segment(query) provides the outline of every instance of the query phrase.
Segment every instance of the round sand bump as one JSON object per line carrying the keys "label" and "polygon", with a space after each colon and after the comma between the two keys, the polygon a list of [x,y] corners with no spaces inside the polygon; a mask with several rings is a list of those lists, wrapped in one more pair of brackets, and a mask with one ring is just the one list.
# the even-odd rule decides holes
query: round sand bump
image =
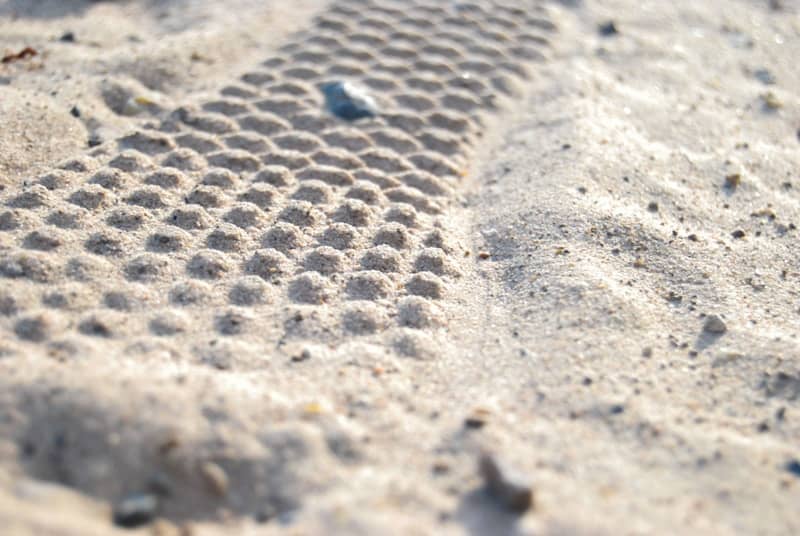
{"label": "round sand bump", "polygon": [[342,272],[344,268],[345,259],[344,255],[337,250],[327,246],[321,246],[311,251],[304,259],[303,266],[306,270],[320,273],[324,275],[330,275],[336,273]]}
{"label": "round sand bump", "polygon": [[385,215],[385,220],[388,222],[396,222],[406,227],[412,228],[417,227],[418,221],[418,214],[414,207],[405,203],[396,203],[388,209]]}
{"label": "round sand bump", "polygon": [[339,250],[344,250],[356,247],[359,236],[358,232],[356,228],[346,223],[337,222],[326,227],[319,239],[321,244],[332,247]]}
{"label": "round sand bump", "polygon": [[190,280],[177,283],[169,290],[169,302],[175,305],[186,306],[199,305],[207,303],[211,300],[212,290],[210,286],[203,282],[193,280]]}
{"label": "round sand bump", "polygon": [[229,300],[233,305],[246,306],[255,306],[270,302],[270,286],[265,283],[263,279],[257,276],[243,276],[236,281],[229,293]]}
{"label": "round sand bump", "polygon": [[91,281],[104,281],[116,274],[116,269],[110,262],[100,257],[89,255],[76,255],[67,261],[65,269],[65,274],[71,279],[84,282]]}
{"label": "round sand bump", "polygon": [[198,253],[191,259],[187,265],[187,270],[189,274],[197,278],[210,280],[219,279],[232,270],[232,266],[227,256],[220,251],[204,250]]}
{"label": "round sand bump", "polygon": [[[78,229],[82,227],[82,219],[85,214],[84,210],[71,207],[64,207],[55,210],[49,214],[46,220],[49,224],[61,229]],[[0,214],[0,230],[9,230],[4,228],[3,221],[3,214]]]}
{"label": "round sand bump", "polygon": [[173,336],[187,331],[190,324],[189,320],[186,315],[176,311],[164,311],[153,318],[149,323],[149,328],[150,332],[157,336]]}
{"label": "round sand bump", "polygon": [[185,147],[179,148],[165,155],[162,161],[162,166],[175,168],[186,171],[202,171],[207,165],[205,158],[193,150]]}
{"label": "round sand bump", "polygon": [[441,309],[435,304],[419,296],[408,296],[401,299],[398,305],[398,322],[401,326],[422,329],[439,327],[445,325],[445,316]]}
{"label": "round sand bump", "polygon": [[63,323],[58,315],[45,311],[38,313],[30,314],[18,319],[14,326],[14,331],[19,338],[25,340],[33,342],[41,342],[46,340],[63,330]]}
{"label": "round sand bump", "polygon": [[293,199],[304,201],[314,204],[326,204],[330,202],[333,196],[333,191],[329,185],[318,180],[305,181],[301,186],[299,186],[292,196]]}
{"label": "round sand bump", "polygon": [[205,154],[221,150],[223,147],[216,137],[211,135],[196,132],[194,133],[189,133],[178,136],[176,140],[181,147],[192,150],[200,154]]}
{"label": "round sand bump", "polygon": [[439,277],[432,273],[428,272],[421,272],[412,276],[404,286],[408,294],[434,299],[439,299],[443,298],[445,293],[444,284]]}
{"label": "round sand bump", "polygon": [[383,273],[373,270],[369,270],[355,273],[348,281],[346,287],[346,291],[350,299],[361,300],[376,300],[389,297],[393,290],[393,285],[390,279]]}
{"label": "round sand bump", "polygon": [[165,191],[158,187],[148,185],[134,191],[125,198],[125,202],[129,204],[142,207],[146,209],[158,209],[166,207],[172,204],[170,197]]}
{"label": "round sand bump", "polygon": [[373,302],[365,301],[363,302],[352,302],[345,307],[342,319],[342,326],[346,332],[356,335],[366,335],[378,332],[385,328],[388,323],[388,317],[385,311],[379,306]]}
{"label": "round sand bump", "polygon": [[243,333],[252,322],[252,319],[246,312],[235,309],[231,309],[220,314],[216,317],[214,322],[216,330],[221,334],[231,336]]}
{"label": "round sand bump", "polygon": [[298,303],[313,304],[321,304],[326,302],[332,297],[333,293],[329,280],[320,274],[315,272],[306,272],[294,279],[289,286],[289,295],[292,300]]}
{"label": "round sand bump", "polygon": [[223,141],[228,148],[236,150],[241,150],[255,155],[263,153],[273,148],[269,141],[254,133],[245,132],[225,137]]}
{"label": "round sand bump", "polygon": [[262,238],[262,244],[264,247],[274,249],[283,253],[305,246],[307,242],[307,240],[301,229],[291,223],[283,222],[277,222],[266,232]]}
{"label": "round sand bump", "polygon": [[264,281],[274,282],[280,279],[289,273],[291,264],[287,258],[279,251],[275,249],[263,249],[255,252],[245,265],[245,271],[250,274],[261,277]]}
{"label": "round sand bump", "polygon": [[150,219],[150,213],[142,207],[134,206],[125,206],[123,205],[110,211],[106,219],[106,224],[124,231],[130,231],[138,229]]}
{"label": "round sand bump", "polygon": [[127,264],[124,269],[126,277],[131,281],[149,283],[157,280],[165,276],[168,270],[168,260],[160,256],[146,253],[136,257]]}
{"label": "round sand bump", "polygon": [[290,169],[286,167],[277,165],[267,165],[253,177],[254,182],[263,182],[278,187],[289,186],[295,181],[294,177]]}
{"label": "round sand bump", "polygon": [[123,189],[129,185],[130,181],[130,175],[118,169],[108,168],[100,168],[91,178],[88,182],[91,184],[95,184],[109,190],[116,191]]}
{"label": "round sand bump", "polygon": [[145,183],[151,185],[160,187],[164,189],[174,189],[179,188],[187,182],[186,175],[179,170],[168,168],[163,168],[149,174],[144,180]]}
{"label": "round sand bump", "polygon": [[45,230],[36,230],[28,234],[23,241],[23,248],[43,251],[50,251],[58,248],[65,242],[61,234],[55,230],[51,229]]}
{"label": "round sand bump", "polygon": [[240,228],[245,229],[252,227],[259,227],[263,226],[265,219],[262,212],[259,207],[252,203],[241,202],[233,205],[231,209],[224,215],[223,219],[228,222]]}
{"label": "round sand bump", "polygon": [[422,250],[417,257],[414,263],[414,271],[419,272],[430,272],[440,276],[447,275],[458,275],[458,271],[452,264],[443,249],[429,247]]}
{"label": "round sand bump", "polygon": [[132,172],[144,170],[151,168],[153,164],[152,160],[138,151],[132,150],[125,150],[113,158],[108,163],[109,167],[121,170],[127,172]]}
{"label": "round sand bump", "polygon": [[388,273],[400,272],[402,265],[402,257],[395,249],[387,245],[380,245],[365,251],[360,260],[361,267],[365,270],[373,270]]}
{"label": "round sand bump", "polygon": [[212,168],[204,176],[202,182],[204,185],[217,187],[223,190],[234,188],[240,183],[240,176],[229,169],[221,168]]}
{"label": "round sand bump", "polygon": [[206,229],[212,224],[213,220],[203,208],[199,206],[188,206],[175,209],[167,219],[167,222],[182,229],[189,231]]}
{"label": "round sand bump", "polygon": [[102,256],[119,257],[125,252],[130,250],[130,246],[125,239],[124,235],[111,229],[90,235],[84,243],[84,247],[86,251],[93,254]]}
{"label": "round sand bump", "polygon": [[196,204],[208,209],[221,207],[225,202],[226,197],[222,189],[218,187],[201,185],[197,187],[187,195],[186,202],[190,204]]}
{"label": "round sand bump", "polygon": [[171,227],[163,227],[158,229],[148,236],[147,241],[147,247],[150,251],[162,253],[167,253],[181,251],[187,248],[190,243],[192,238],[190,234],[182,230]]}
{"label": "round sand bump", "polygon": [[318,210],[314,208],[312,204],[306,201],[289,201],[277,217],[283,221],[301,227],[313,227],[323,216]]}
{"label": "round sand bump", "polygon": [[346,199],[338,208],[333,215],[333,219],[338,222],[349,224],[356,227],[366,227],[372,222],[373,216],[372,209],[365,202],[354,199]]}
{"label": "round sand bump", "polygon": [[238,201],[248,202],[264,211],[269,211],[271,207],[275,204],[275,200],[279,196],[276,189],[270,185],[257,183],[254,184],[244,192],[238,196]]}
{"label": "round sand bump", "polygon": [[395,222],[382,225],[375,234],[373,241],[375,245],[380,245],[384,244],[398,250],[406,249],[410,246],[411,238],[405,226]]}

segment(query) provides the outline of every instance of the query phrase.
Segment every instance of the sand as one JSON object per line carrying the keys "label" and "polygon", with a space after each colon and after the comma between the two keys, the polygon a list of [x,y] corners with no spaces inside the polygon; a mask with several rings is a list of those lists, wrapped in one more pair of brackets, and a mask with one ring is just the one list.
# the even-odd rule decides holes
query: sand
{"label": "sand", "polygon": [[[800,144],[797,2],[522,2],[200,1],[5,1],[0,4],[0,129],[0,519],[9,534],[791,534],[800,531],[795,511],[800,495],[797,232]],[[327,112],[320,84],[331,80],[358,83],[377,101],[378,115],[350,122]],[[485,482],[487,458],[502,467]],[[12,58],[28,46],[37,54]]]}

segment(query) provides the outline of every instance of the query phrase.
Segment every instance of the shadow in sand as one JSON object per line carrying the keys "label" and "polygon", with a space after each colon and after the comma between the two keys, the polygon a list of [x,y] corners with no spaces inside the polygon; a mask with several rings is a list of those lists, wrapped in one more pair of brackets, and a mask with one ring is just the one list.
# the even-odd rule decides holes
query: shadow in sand
{"label": "shadow in sand", "polygon": [[463,497],[456,513],[456,518],[465,528],[468,534],[475,536],[491,535],[496,536],[512,536],[520,534],[518,525],[519,515],[505,509],[486,493],[485,488],[479,488]]}
{"label": "shadow in sand", "polygon": [[0,0],[0,16],[15,18],[31,18],[48,19],[57,18],[69,15],[78,15],[82,13],[91,6],[99,2],[95,0]]}
{"label": "shadow in sand", "polygon": [[[71,15],[78,16],[89,10],[90,8],[99,4],[108,3],[122,4],[131,2],[133,0],[0,0],[0,17],[40,19],[53,19]],[[149,6],[168,4],[170,0],[146,0]],[[143,0],[136,0],[143,3]]]}
{"label": "shadow in sand", "polygon": [[708,348],[714,344],[722,338],[723,334],[717,334],[704,332],[699,335],[695,341],[694,345],[694,349],[698,351],[702,351]]}

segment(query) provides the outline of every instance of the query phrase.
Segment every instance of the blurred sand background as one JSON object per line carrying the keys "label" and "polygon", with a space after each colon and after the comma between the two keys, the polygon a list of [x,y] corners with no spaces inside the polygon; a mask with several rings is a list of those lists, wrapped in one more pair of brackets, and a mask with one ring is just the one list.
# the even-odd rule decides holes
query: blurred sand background
{"label": "blurred sand background", "polygon": [[[404,355],[386,341],[303,342],[308,358],[297,364],[271,349],[251,349],[269,364],[257,367],[245,358],[227,370],[166,359],[155,351],[137,360],[97,345],[90,357],[62,360],[0,352],[0,523],[5,534],[130,534],[111,523],[111,512],[153,467],[171,463],[177,475],[161,520],[135,530],[147,534],[798,534],[800,494],[800,109],[800,4],[792,0],[676,1],[566,0],[545,4],[557,28],[545,61],[493,119],[470,162],[449,218],[461,248],[471,253],[434,341]],[[159,118],[178,106],[203,99],[269,56],[328,7],[326,1],[200,0],[0,0],[0,53],[11,56],[30,46],[37,55],[0,64],[0,192],[18,189],[30,177]],[[531,483],[536,505],[522,515],[509,513],[484,492],[475,464],[483,449],[514,468]],[[61,460],[29,458],[26,448],[51,441],[50,431],[61,426],[75,446]],[[725,331],[708,325],[711,314],[723,322]],[[168,462],[155,459],[174,447],[177,452]],[[14,240],[0,235],[0,251]],[[17,283],[0,278],[7,291]]]}

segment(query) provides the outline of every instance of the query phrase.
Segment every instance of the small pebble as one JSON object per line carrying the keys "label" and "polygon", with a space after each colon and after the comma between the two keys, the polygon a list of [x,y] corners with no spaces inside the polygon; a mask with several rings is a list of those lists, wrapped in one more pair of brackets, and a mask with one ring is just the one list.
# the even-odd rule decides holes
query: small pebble
{"label": "small pebble", "polygon": [[488,493],[504,507],[517,514],[521,514],[533,507],[533,493],[532,486],[519,475],[503,466],[490,454],[483,454],[480,459],[479,468]]}
{"label": "small pebble", "polygon": [[69,43],[73,43],[77,40],[76,39],[74,32],[70,31],[66,31],[59,39],[59,41]]}
{"label": "small pebble", "polygon": [[761,95],[761,97],[764,107],[770,110],[777,110],[783,107],[783,103],[773,92],[769,91]]}
{"label": "small pebble", "polygon": [[471,412],[469,416],[465,418],[464,423],[464,427],[471,429],[480,429],[484,427],[488,422],[490,412],[483,408],[476,408]]}
{"label": "small pebble", "polygon": [[732,237],[736,239],[741,239],[745,237],[746,233],[742,230],[736,230],[731,233]]}
{"label": "small pebble", "polygon": [[158,506],[158,498],[154,495],[137,493],[125,497],[115,507],[113,513],[113,521],[115,525],[127,528],[135,528],[146,524],[152,521],[157,514]]}
{"label": "small pebble", "polygon": [[73,106],[70,112],[72,116],[77,118],[81,117],[81,113],[80,109],[76,106]]}
{"label": "small pebble", "polygon": [[741,176],[738,172],[733,174],[730,174],[725,177],[725,186],[727,189],[734,190],[741,184]]}
{"label": "small pebble", "polygon": [[715,314],[711,314],[706,317],[703,329],[704,332],[717,335],[723,334],[727,331],[727,327],[725,323],[721,318],[721,317]]}
{"label": "small pebble", "polygon": [[229,480],[227,474],[223,468],[212,462],[206,462],[201,465],[200,470],[202,475],[211,491],[216,495],[221,497],[226,495],[228,493],[229,485]]}
{"label": "small pebble", "polygon": [[787,471],[800,478],[800,460],[794,459],[786,463],[785,468]]}
{"label": "small pebble", "polygon": [[347,82],[331,82],[322,86],[322,91],[325,96],[326,101],[326,105],[330,112],[343,119],[350,121],[368,117],[374,117],[377,113],[377,106],[375,100],[363,89]]}
{"label": "small pebble", "polygon": [[619,32],[616,26],[614,21],[608,21],[598,26],[598,32],[603,36],[607,37],[617,35]]}
{"label": "small pebble", "polygon": [[659,211],[659,207],[658,203],[653,201],[649,203],[647,208],[648,210],[649,211],[654,213]]}

